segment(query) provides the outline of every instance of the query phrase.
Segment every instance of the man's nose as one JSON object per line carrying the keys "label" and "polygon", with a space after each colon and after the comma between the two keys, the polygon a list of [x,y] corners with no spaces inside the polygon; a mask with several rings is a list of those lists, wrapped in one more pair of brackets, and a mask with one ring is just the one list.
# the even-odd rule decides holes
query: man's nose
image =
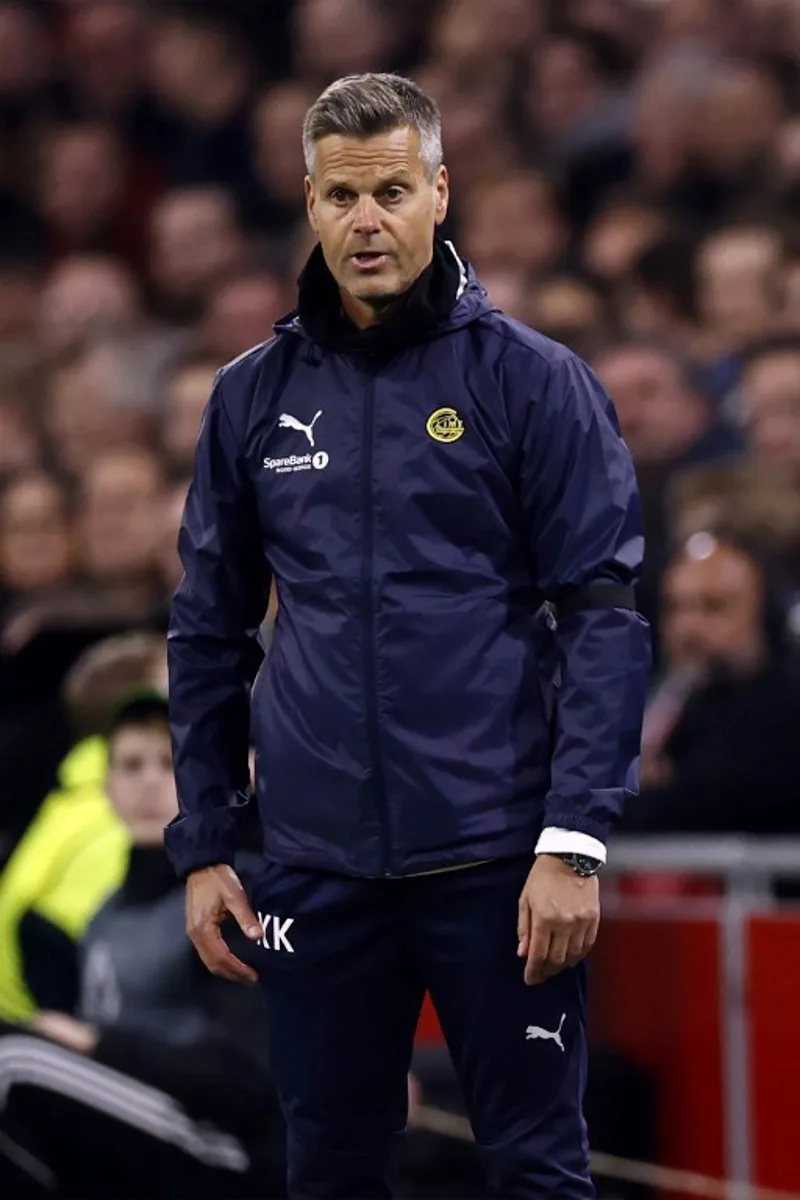
{"label": "man's nose", "polygon": [[372,196],[362,196],[355,207],[353,230],[363,236],[379,232],[380,228],[379,210],[375,200]]}

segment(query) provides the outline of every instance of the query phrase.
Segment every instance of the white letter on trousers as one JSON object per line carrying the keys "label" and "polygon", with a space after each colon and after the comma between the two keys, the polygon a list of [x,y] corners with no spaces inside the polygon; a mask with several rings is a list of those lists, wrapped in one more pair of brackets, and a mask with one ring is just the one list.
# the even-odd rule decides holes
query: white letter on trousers
{"label": "white letter on trousers", "polygon": [[294,922],[294,918],[289,918],[281,922],[277,916],[273,918],[273,947],[276,951],[283,948],[290,953],[294,953],[293,947],[286,937],[286,933]]}

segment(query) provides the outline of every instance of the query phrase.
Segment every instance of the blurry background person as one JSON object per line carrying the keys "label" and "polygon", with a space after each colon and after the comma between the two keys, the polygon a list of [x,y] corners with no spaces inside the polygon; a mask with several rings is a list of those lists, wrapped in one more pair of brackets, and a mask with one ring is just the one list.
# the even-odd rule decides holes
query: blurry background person
{"label": "blurry background person", "polygon": [[[55,782],[36,812],[31,813],[12,787],[21,783],[20,771],[6,794],[11,802],[3,816],[14,844],[0,877],[0,1018],[13,1021],[31,1015],[37,1002],[28,981],[26,918],[30,912],[45,912],[60,936],[48,940],[47,950],[55,976],[64,965],[63,987],[68,991],[73,985],[72,956],[63,949],[83,933],[85,925],[108,894],[119,883],[129,840],[110,804],[106,791],[107,735],[113,713],[125,694],[134,688],[163,686],[167,646],[156,634],[130,633],[97,641],[81,652],[66,673],[60,700],[65,729],[54,729],[46,742],[40,725],[34,726],[34,749],[52,770]],[[87,852],[95,859],[91,868],[75,870],[75,864]],[[51,765],[47,760],[60,749],[63,736],[63,758]],[[28,826],[16,827],[23,817],[29,818]]]}
{"label": "blurry background person", "polygon": [[[265,1028],[264,1000],[260,992],[208,976],[184,934],[183,890],[163,852],[163,829],[177,812],[166,698],[153,695],[129,699],[116,711],[109,736],[107,793],[130,839],[121,885],[93,917],[75,953],[75,995],[65,996],[64,971],[49,950],[61,932],[40,909],[29,924],[28,980],[41,1009],[29,1025],[36,1038],[6,1026],[0,1041],[0,1130],[23,1150],[14,1168],[8,1156],[0,1156],[0,1179],[3,1195],[17,1194],[22,1178],[33,1195],[38,1174],[42,1196],[56,1188],[64,1194],[173,1197],[177,1192],[222,1199],[280,1195],[280,1159],[273,1148],[281,1124],[260,1037]],[[97,857],[77,854],[72,869],[85,871]],[[34,1155],[38,1171],[25,1173],[30,1154]],[[42,1167],[50,1175],[51,1187],[41,1185]],[[48,1007],[69,999],[62,1011]]]}
{"label": "blurry background person", "polygon": [[800,675],[796,659],[787,653],[781,598],[765,564],[735,536],[697,531],[671,560],[663,581],[662,635],[669,682],[650,706],[643,736],[642,792],[628,807],[622,826],[629,831],[800,833],[800,756],[797,752],[797,731],[800,720]]}

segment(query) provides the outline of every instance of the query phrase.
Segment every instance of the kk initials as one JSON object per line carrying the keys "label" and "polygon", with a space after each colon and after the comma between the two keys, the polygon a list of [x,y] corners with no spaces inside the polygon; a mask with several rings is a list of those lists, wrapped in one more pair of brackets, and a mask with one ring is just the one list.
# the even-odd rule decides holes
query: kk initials
{"label": "kk initials", "polygon": [[265,915],[258,911],[257,916],[262,931],[262,935],[257,944],[268,950],[273,950],[277,951],[284,950],[289,953],[294,953],[294,949],[287,936],[287,932],[294,922],[294,917],[282,920],[277,916]]}

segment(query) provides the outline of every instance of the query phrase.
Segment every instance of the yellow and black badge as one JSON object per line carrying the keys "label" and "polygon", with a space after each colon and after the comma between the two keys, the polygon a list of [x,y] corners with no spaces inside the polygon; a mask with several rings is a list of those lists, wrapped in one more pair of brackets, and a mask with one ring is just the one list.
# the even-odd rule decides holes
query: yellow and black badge
{"label": "yellow and black badge", "polygon": [[444,407],[433,412],[428,419],[426,426],[427,431],[430,437],[438,442],[447,443],[455,442],[463,436],[465,429],[463,420],[454,408]]}

